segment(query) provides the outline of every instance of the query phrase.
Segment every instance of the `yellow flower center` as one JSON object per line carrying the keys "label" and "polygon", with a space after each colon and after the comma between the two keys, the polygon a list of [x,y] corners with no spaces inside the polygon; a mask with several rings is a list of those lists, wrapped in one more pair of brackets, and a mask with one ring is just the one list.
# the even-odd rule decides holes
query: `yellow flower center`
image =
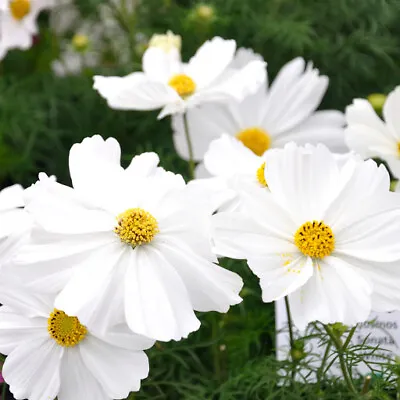
{"label": "yellow flower center", "polygon": [[265,177],[265,169],[266,163],[264,162],[257,170],[256,174],[257,180],[263,188],[268,186]]}
{"label": "yellow flower center", "polygon": [[398,142],[397,145],[397,150],[398,156],[400,159],[400,142]]}
{"label": "yellow flower center", "polygon": [[49,334],[60,346],[67,347],[72,347],[80,343],[84,339],[87,334],[87,330],[85,326],[82,325],[77,317],[71,317],[66,314],[62,311],[55,309],[50,315],[48,319],[48,330]]}
{"label": "yellow flower center", "polygon": [[75,34],[72,39],[72,44],[75,50],[79,52],[83,52],[88,49],[89,44],[89,40],[88,36],[81,34]]}
{"label": "yellow flower center", "polygon": [[191,95],[195,92],[196,88],[196,85],[192,78],[191,78],[187,75],[183,74],[180,74],[173,76],[170,80],[168,84],[183,98],[187,97]]}
{"label": "yellow flower center", "polygon": [[151,242],[159,231],[157,220],[148,212],[140,208],[131,208],[122,213],[117,217],[118,223],[114,230],[120,238],[122,242],[132,245],[133,247]]}
{"label": "yellow flower center", "polygon": [[262,129],[256,127],[252,127],[243,130],[236,135],[236,138],[242,142],[246,147],[253,151],[256,155],[260,156],[264,154],[264,152],[270,148],[271,143],[271,139],[269,134]]}
{"label": "yellow flower center", "polygon": [[30,0],[11,0],[9,5],[11,13],[14,18],[19,21],[23,19],[24,17],[30,13],[31,8],[31,4]]}
{"label": "yellow flower center", "polygon": [[316,258],[323,258],[329,255],[333,252],[335,245],[335,241],[333,233],[330,227],[325,224],[321,221],[305,222],[297,231],[294,236],[295,243],[299,249],[304,255]]}

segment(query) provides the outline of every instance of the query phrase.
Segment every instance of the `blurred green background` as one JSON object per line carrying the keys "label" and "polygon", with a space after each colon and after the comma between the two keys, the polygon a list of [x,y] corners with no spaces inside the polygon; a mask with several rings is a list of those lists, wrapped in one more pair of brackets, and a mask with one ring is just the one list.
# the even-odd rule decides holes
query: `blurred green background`
{"label": "blurred green background", "polygon": [[[163,33],[169,29],[183,37],[183,58],[189,58],[204,41],[216,35],[235,39],[239,46],[250,47],[264,56],[271,81],[281,67],[294,57],[301,56],[310,61],[330,78],[330,85],[322,107],[343,110],[356,97],[366,97],[369,93],[391,91],[400,81],[400,0],[213,0],[203,3],[187,0],[135,0],[134,12],[114,13],[120,27],[118,50],[122,58],[106,47],[100,50],[101,63],[75,76],[57,77],[51,71],[51,61],[58,58],[63,43],[71,40],[75,32],[71,29],[57,36],[50,27],[51,13],[58,12],[62,18],[63,9],[40,15],[41,31],[31,49],[25,52],[12,50],[0,64],[0,179],[3,187],[16,182],[29,186],[41,171],[57,176],[59,182],[69,184],[68,151],[72,144],[96,133],[117,138],[123,150],[123,161],[127,164],[133,155],[146,151],[155,151],[160,155],[162,167],[186,174],[186,164],[175,155],[169,120],[156,121],[157,112],[123,112],[109,109],[104,101],[92,88],[92,74],[121,75],[140,69],[140,60],[148,39],[155,33]],[[274,360],[274,323],[273,306],[261,303],[257,279],[250,273],[244,263],[223,262],[226,266],[237,271],[245,279],[244,302],[225,315],[210,313],[202,317],[203,327],[186,341],[158,345],[150,351],[151,370],[149,379],[144,382],[143,389],[131,399],[250,399],[343,399],[352,398],[339,383],[333,380],[322,386],[298,385],[292,388],[278,386],[278,369],[290,367]],[[100,27],[99,7],[108,1],[79,0],[75,2],[81,17]],[[384,399],[386,394],[379,393],[368,398]],[[133,2],[120,0],[126,8]]]}

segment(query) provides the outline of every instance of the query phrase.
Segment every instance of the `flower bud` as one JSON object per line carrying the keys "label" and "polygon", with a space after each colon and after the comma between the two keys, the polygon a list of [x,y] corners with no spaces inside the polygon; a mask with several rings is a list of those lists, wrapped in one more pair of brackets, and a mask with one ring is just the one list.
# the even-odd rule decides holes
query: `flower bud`
{"label": "flower bud", "polygon": [[370,103],[376,112],[381,113],[385,102],[387,97],[387,96],[381,93],[372,93],[374,94],[370,94],[367,98]]}
{"label": "flower bud", "polygon": [[176,49],[179,51],[181,50],[181,36],[173,34],[173,32],[169,31],[165,34],[154,34],[150,40],[148,45],[150,46],[148,47],[155,47],[160,48],[166,52],[170,52],[171,50]]}
{"label": "flower bud", "polygon": [[198,18],[203,20],[206,21],[210,21],[214,18],[215,14],[215,10],[213,6],[206,4],[200,4],[196,6],[195,11],[194,11]]}

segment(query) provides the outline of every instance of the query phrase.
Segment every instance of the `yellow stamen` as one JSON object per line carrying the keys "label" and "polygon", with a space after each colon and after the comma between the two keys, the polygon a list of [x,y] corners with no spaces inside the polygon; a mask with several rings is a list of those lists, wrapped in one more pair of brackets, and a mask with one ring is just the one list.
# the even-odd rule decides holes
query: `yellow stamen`
{"label": "yellow stamen", "polygon": [[187,75],[183,74],[179,74],[174,76],[170,79],[170,80],[168,84],[183,98],[187,97],[191,95],[195,92],[196,89],[196,85],[192,78]]}
{"label": "yellow stamen", "polygon": [[304,255],[320,259],[330,255],[333,251],[335,246],[335,241],[333,233],[330,227],[321,221],[305,222],[297,231],[294,236],[295,243],[299,249]]}
{"label": "yellow stamen", "polygon": [[271,144],[271,140],[270,136],[267,132],[262,129],[256,127],[252,127],[243,130],[236,135],[236,138],[241,141],[244,145],[254,152],[255,154],[259,156],[263,155],[265,151],[269,149]]}
{"label": "yellow stamen", "polygon": [[266,187],[268,186],[265,178],[265,169],[266,163],[264,162],[257,170],[256,174],[258,182],[259,182],[262,187]]}
{"label": "yellow stamen", "polygon": [[134,247],[151,242],[159,231],[157,220],[148,212],[140,208],[133,208],[125,211],[118,216],[118,224],[114,230],[120,238],[122,242],[132,245]]}
{"label": "yellow stamen", "polygon": [[88,36],[81,34],[75,34],[72,39],[72,44],[75,50],[79,52],[84,52],[89,46],[89,41],[90,43]]}
{"label": "yellow stamen", "polygon": [[31,9],[31,4],[30,0],[11,0],[10,5],[9,3],[11,13],[14,18],[19,21],[21,20],[30,13]]}
{"label": "yellow stamen", "polygon": [[400,159],[400,142],[398,142],[397,145],[397,150],[398,156]]}
{"label": "yellow stamen", "polygon": [[82,325],[77,317],[71,317],[66,314],[62,311],[55,309],[50,315],[48,319],[48,330],[49,334],[60,346],[67,347],[72,347],[76,345],[82,341],[85,337],[87,335],[87,331],[86,327]]}

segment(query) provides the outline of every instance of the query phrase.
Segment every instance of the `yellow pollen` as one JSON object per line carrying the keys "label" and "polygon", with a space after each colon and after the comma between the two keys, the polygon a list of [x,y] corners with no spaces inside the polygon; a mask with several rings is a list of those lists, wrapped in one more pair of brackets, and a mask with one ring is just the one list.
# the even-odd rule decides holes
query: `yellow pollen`
{"label": "yellow pollen", "polygon": [[329,255],[333,252],[335,245],[335,241],[333,233],[330,227],[321,221],[305,222],[297,231],[294,236],[295,243],[299,249],[304,255],[321,259]]}
{"label": "yellow pollen", "polygon": [[82,325],[77,317],[71,317],[66,314],[62,311],[55,309],[50,315],[48,319],[48,330],[49,334],[60,346],[67,347],[72,347],[80,343],[84,339],[87,334],[87,330],[85,326]]}
{"label": "yellow pollen", "polygon": [[19,21],[21,20],[30,13],[31,9],[31,1],[29,0],[11,0],[9,5],[11,13],[14,18],[15,19]]}
{"label": "yellow pollen", "polygon": [[132,245],[133,247],[151,242],[157,233],[159,232],[157,220],[148,212],[140,208],[133,208],[125,211],[118,216],[118,224],[114,230],[118,235],[122,242]]}
{"label": "yellow pollen", "polygon": [[255,154],[259,156],[263,155],[265,151],[269,149],[271,144],[271,139],[269,134],[262,129],[256,127],[252,127],[243,130],[236,135],[236,138],[241,141],[244,145],[254,152]]}
{"label": "yellow pollen", "polygon": [[399,159],[400,157],[400,142],[397,143],[397,149]]}
{"label": "yellow pollen", "polygon": [[266,164],[265,162],[257,169],[256,176],[258,181],[262,187],[266,187],[268,186],[265,178],[265,168]]}
{"label": "yellow pollen", "polygon": [[191,78],[187,75],[183,74],[180,74],[173,76],[170,80],[168,84],[183,98],[187,97],[191,95],[195,92],[196,88],[196,85],[192,78]]}

